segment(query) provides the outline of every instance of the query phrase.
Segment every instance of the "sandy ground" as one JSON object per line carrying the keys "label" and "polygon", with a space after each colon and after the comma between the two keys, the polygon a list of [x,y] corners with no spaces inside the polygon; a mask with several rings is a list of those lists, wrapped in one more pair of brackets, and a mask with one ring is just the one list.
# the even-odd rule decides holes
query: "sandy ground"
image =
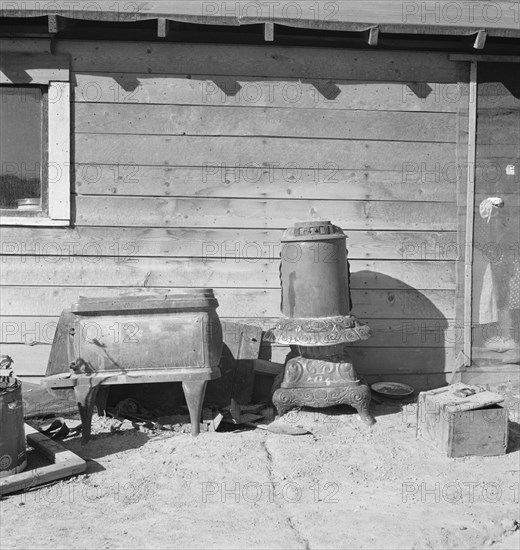
{"label": "sandy ground", "polygon": [[22,494],[8,496],[1,501],[1,547],[28,549],[238,548],[371,549],[490,548],[519,550],[520,538],[515,522],[519,521],[520,452],[519,399],[518,392],[508,402],[511,435],[508,454],[499,457],[450,459],[415,439],[415,406],[388,402],[373,406],[378,424],[368,429],[348,407],[314,411],[295,411],[286,416],[288,422],[308,428],[314,435],[292,436],[274,434],[258,429],[201,434],[197,439],[189,436],[187,423],[172,431],[155,432],[136,428],[127,420],[123,424],[108,418],[96,419],[92,441],[83,448],[77,436],[65,440],[64,445],[90,461],[86,474]]}

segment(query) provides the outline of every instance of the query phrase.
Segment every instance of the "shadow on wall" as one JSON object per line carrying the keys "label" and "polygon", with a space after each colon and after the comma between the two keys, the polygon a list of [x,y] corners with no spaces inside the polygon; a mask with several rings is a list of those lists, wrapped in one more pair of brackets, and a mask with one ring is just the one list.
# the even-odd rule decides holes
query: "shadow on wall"
{"label": "shadow on wall", "polygon": [[[417,389],[429,389],[446,385],[455,366],[454,344],[461,343],[463,334],[448,320],[454,318],[454,303],[453,290],[418,290],[390,276],[375,271],[359,271],[351,274],[350,282],[353,305],[352,313],[371,327],[373,335],[369,340],[350,345],[349,350],[356,368],[370,383],[387,380],[409,383]],[[268,359],[275,356],[275,349],[267,350],[263,344],[263,358]],[[403,262],[403,270],[408,268]]]}
{"label": "shadow on wall", "polygon": [[[369,382],[392,380],[408,383],[419,389],[435,388],[447,384],[451,376],[451,371],[455,368],[454,345],[462,339],[462,330],[457,331],[453,323],[448,321],[454,317],[454,296],[451,290],[418,290],[400,280],[378,272],[368,271],[359,271],[351,274],[351,282],[353,306],[352,313],[362,321],[367,322],[372,329],[373,336],[366,342],[353,344],[349,349],[359,374],[365,375]],[[407,269],[406,263],[403,263],[403,270]]]}
{"label": "shadow on wall", "polygon": [[480,93],[498,98],[502,95],[500,87],[500,83],[514,98],[520,99],[520,74],[518,70],[518,63],[501,63],[497,64],[485,63],[480,66],[482,71],[479,71],[479,84],[483,85]]}

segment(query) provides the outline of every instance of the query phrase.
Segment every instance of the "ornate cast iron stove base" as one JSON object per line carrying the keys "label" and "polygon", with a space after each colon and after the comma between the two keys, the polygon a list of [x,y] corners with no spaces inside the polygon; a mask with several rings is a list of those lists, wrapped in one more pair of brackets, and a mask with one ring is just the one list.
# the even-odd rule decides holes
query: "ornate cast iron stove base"
{"label": "ornate cast iron stove base", "polygon": [[348,404],[357,410],[361,419],[367,424],[371,425],[376,422],[369,410],[371,395],[370,389],[366,382],[359,377],[354,368],[350,357],[345,351],[339,355],[329,357],[328,360],[302,357],[300,356],[294,357],[287,362],[283,381],[280,388],[275,391],[272,400],[280,416],[294,407],[303,406],[322,408],[342,404]]}

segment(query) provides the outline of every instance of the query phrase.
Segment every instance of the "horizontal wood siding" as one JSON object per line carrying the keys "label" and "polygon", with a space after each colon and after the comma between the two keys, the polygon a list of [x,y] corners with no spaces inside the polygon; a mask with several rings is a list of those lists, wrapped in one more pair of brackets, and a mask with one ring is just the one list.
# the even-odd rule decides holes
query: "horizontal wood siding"
{"label": "horizontal wood siding", "polygon": [[[257,257],[276,259],[280,257],[282,231],[273,229],[259,230],[252,229],[206,228],[168,228],[112,227],[108,230],[104,227],[83,227],[65,230],[4,227],[0,232],[0,243],[4,264],[10,255],[31,256],[42,257],[42,261],[51,263],[62,257],[78,256],[111,257],[126,261],[136,257],[198,257],[228,259],[234,260],[238,257],[248,261]],[[449,231],[438,232],[430,231],[372,231],[346,230],[349,259],[411,260],[457,260],[464,257],[464,249],[458,246],[456,233]]]}
{"label": "horizontal wood siding", "polygon": [[[12,285],[25,278],[34,286],[83,286],[87,280],[90,286],[153,287],[174,287],[205,286],[210,279],[213,288],[235,287],[240,288],[280,289],[279,259],[245,258],[240,259],[232,258],[119,258],[84,256],[68,257],[43,257],[5,256],[0,271],[0,285]],[[407,289],[414,285],[424,289],[445,289],[455,284],[455,262],[441,261],[433,263],[392,260],[373,261],[351,260],[351,289],[387,289],[390,285],[396,289]]]}
{"label": "horizontal wood siding", "polygon": [[[289,82],[301,79],[313,81],[318,79],[389,82],[402,82],[409,84],[428,82],[441,83],[455,83],[468,80],[469,70],[467,63],[449,62],[448,54],[426,53],[415,54],[407,51],[388,52],[334,49],[264,46],[152,43],[57,41],[55,47],[56,54],[71,54],[71,68],[78,73],[144,73],[150,76],[175,74],[186,75],[191,79],[206,75],[226,77],[226,81],[242,76],[268,78],[270,82]],[[428,93],[421,89],[422,96]]]}
{"label": "horizontal wood siding", "polygon": [[114,213],[124,214],[125,225],[145,227],[184,227],[281,228],[302,220],[333,219],[336,224],[353,229],[403,230],[407,228],[417,230],[454,231],[456,227],[456,209],[453,203],[388,201],[310,200],[275,200],[222,198],[217,199],[195,198],[142,197],[76,196],[76,221],[78,225],[109,226],[119,226],[123,220]]}
{"label": "horizontal wood siding", "polygon": [[107,74],[83,72],[76,74],[75,103],[111,103],[141,105],[151,104],[168,105],[201,105],[267,108],[300,108],[324,110],[407,111],[446,113],[455,113],[461,100],[467,93],[467,88],[461,86],[455,81],[448,83],[418,81],[418,77],[413,77],[409,80],[379,81],[348,80],[346,74],[339,78],[329,79],[315,78],[310,81],[286,76],[281,79],[271,79],[260,77],[205,75],[193,75],[174,73],[156,76],[147,73],[121,72]]}
{"label": "horizontal wood siding", "polygon": [[[400,319],[452,319],[454,308],[454,290],[370,290],[353,291],[352,297],[354,304],[353,313],[363,319],[379,318]],[[102,287],[16,286],[3,287],[2,296],[2,312],[6,315],[49,315],[56,316],[65,307],[76,301],[78,296],[113,296],[131,289],[111,286]],[[219,289],[217,295],[220,303],[219,314],[225,317],[234,317],[251,318],[255,323],[258,318],[275,317],[279,313],[280,293],[278,289],[226,288]],[[167,292],[167,289],[155,287],[135,287],[135,292],[144,292],[148,294],[152,291]]]}
{"label": "horizontal wood siding", "polygon": [[179,105],[78,103],[75,107],[75,131],[79,134],[122,134],[178,136],[207,136],[242,137],[246,135],[254,137],[269,137],[322,139],[357,140],[388,140],[400,133],[407,142],[438,142],[443,143],[455,141],[456,119],[449,113],[440,113],[402,112],[397,118],[393,112],[341,110],[337,109],[322,110],[318,109],[310,110],[303,119],[299,110],[292,107],[279,108],[257,107]]}
{"label": "horizontal wood siding", "polygon": [[[457,145],[466,139],[464,107],[468,100],[468,64],[449,61],[447,54],[342,50],[293,47],[57,41],[55,52],[70,56],[73,136],[73,228],[3,228],[0,233],[1,350],[14,358],[17,373],[34,376],[44,374],[59,313],[80,296],[112,296],[124,292],[165,292],[174,287],[213,287],[218,298],[220,317],[248,322],[268,330],[280,313],[279,274],[280,239],[283,229],[298,221],[329,219],[346,229],[354,313],[373,327],[374,338],[351,348],[358,369],[373,381],[390,376],[423,388],[441,384],[452,369],[459,331],[455,324],[456,264],[464,255],[457,243]],[[283,362],[287,348],[262,344],[261,357]]]}
{"label": "horizontal wood siding", "polygon": [[[303,169],[295,166],[263,166],[252,164],[246,167],[226,165],[222,163],[207,163],[201,167],[144,166],[133,163],[115,165],[85,164],[75,166],[76,191],[82,195],[109,195],[179,197],[195,196],[203,198],[220,197],[249,198],[254,193],[265,199],[315,199],[344,200],[347,188],[349,200],[389,200],[414,201],[413,191],[421,177],[420,168],[417,163],[406,165],[404,170],[394,171],[343,170],[328,162],[316,168]],[[423,186],[421,196],[422,200],[446,202],[454,199],[453,182],[446,179],[439,178]]]}

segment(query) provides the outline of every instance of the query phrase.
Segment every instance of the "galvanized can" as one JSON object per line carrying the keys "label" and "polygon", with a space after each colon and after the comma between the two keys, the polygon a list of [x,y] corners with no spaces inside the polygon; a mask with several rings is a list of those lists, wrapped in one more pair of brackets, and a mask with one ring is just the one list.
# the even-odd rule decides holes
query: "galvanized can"
{"label": "galvanized can", "polygon": [[0,477],[6,477],[23,471],[27,465],[26,443],[25,439],[23,406],[22,395],[22,383],[18,380],[12,377],[0,377],[2,383],[0,386]]}

